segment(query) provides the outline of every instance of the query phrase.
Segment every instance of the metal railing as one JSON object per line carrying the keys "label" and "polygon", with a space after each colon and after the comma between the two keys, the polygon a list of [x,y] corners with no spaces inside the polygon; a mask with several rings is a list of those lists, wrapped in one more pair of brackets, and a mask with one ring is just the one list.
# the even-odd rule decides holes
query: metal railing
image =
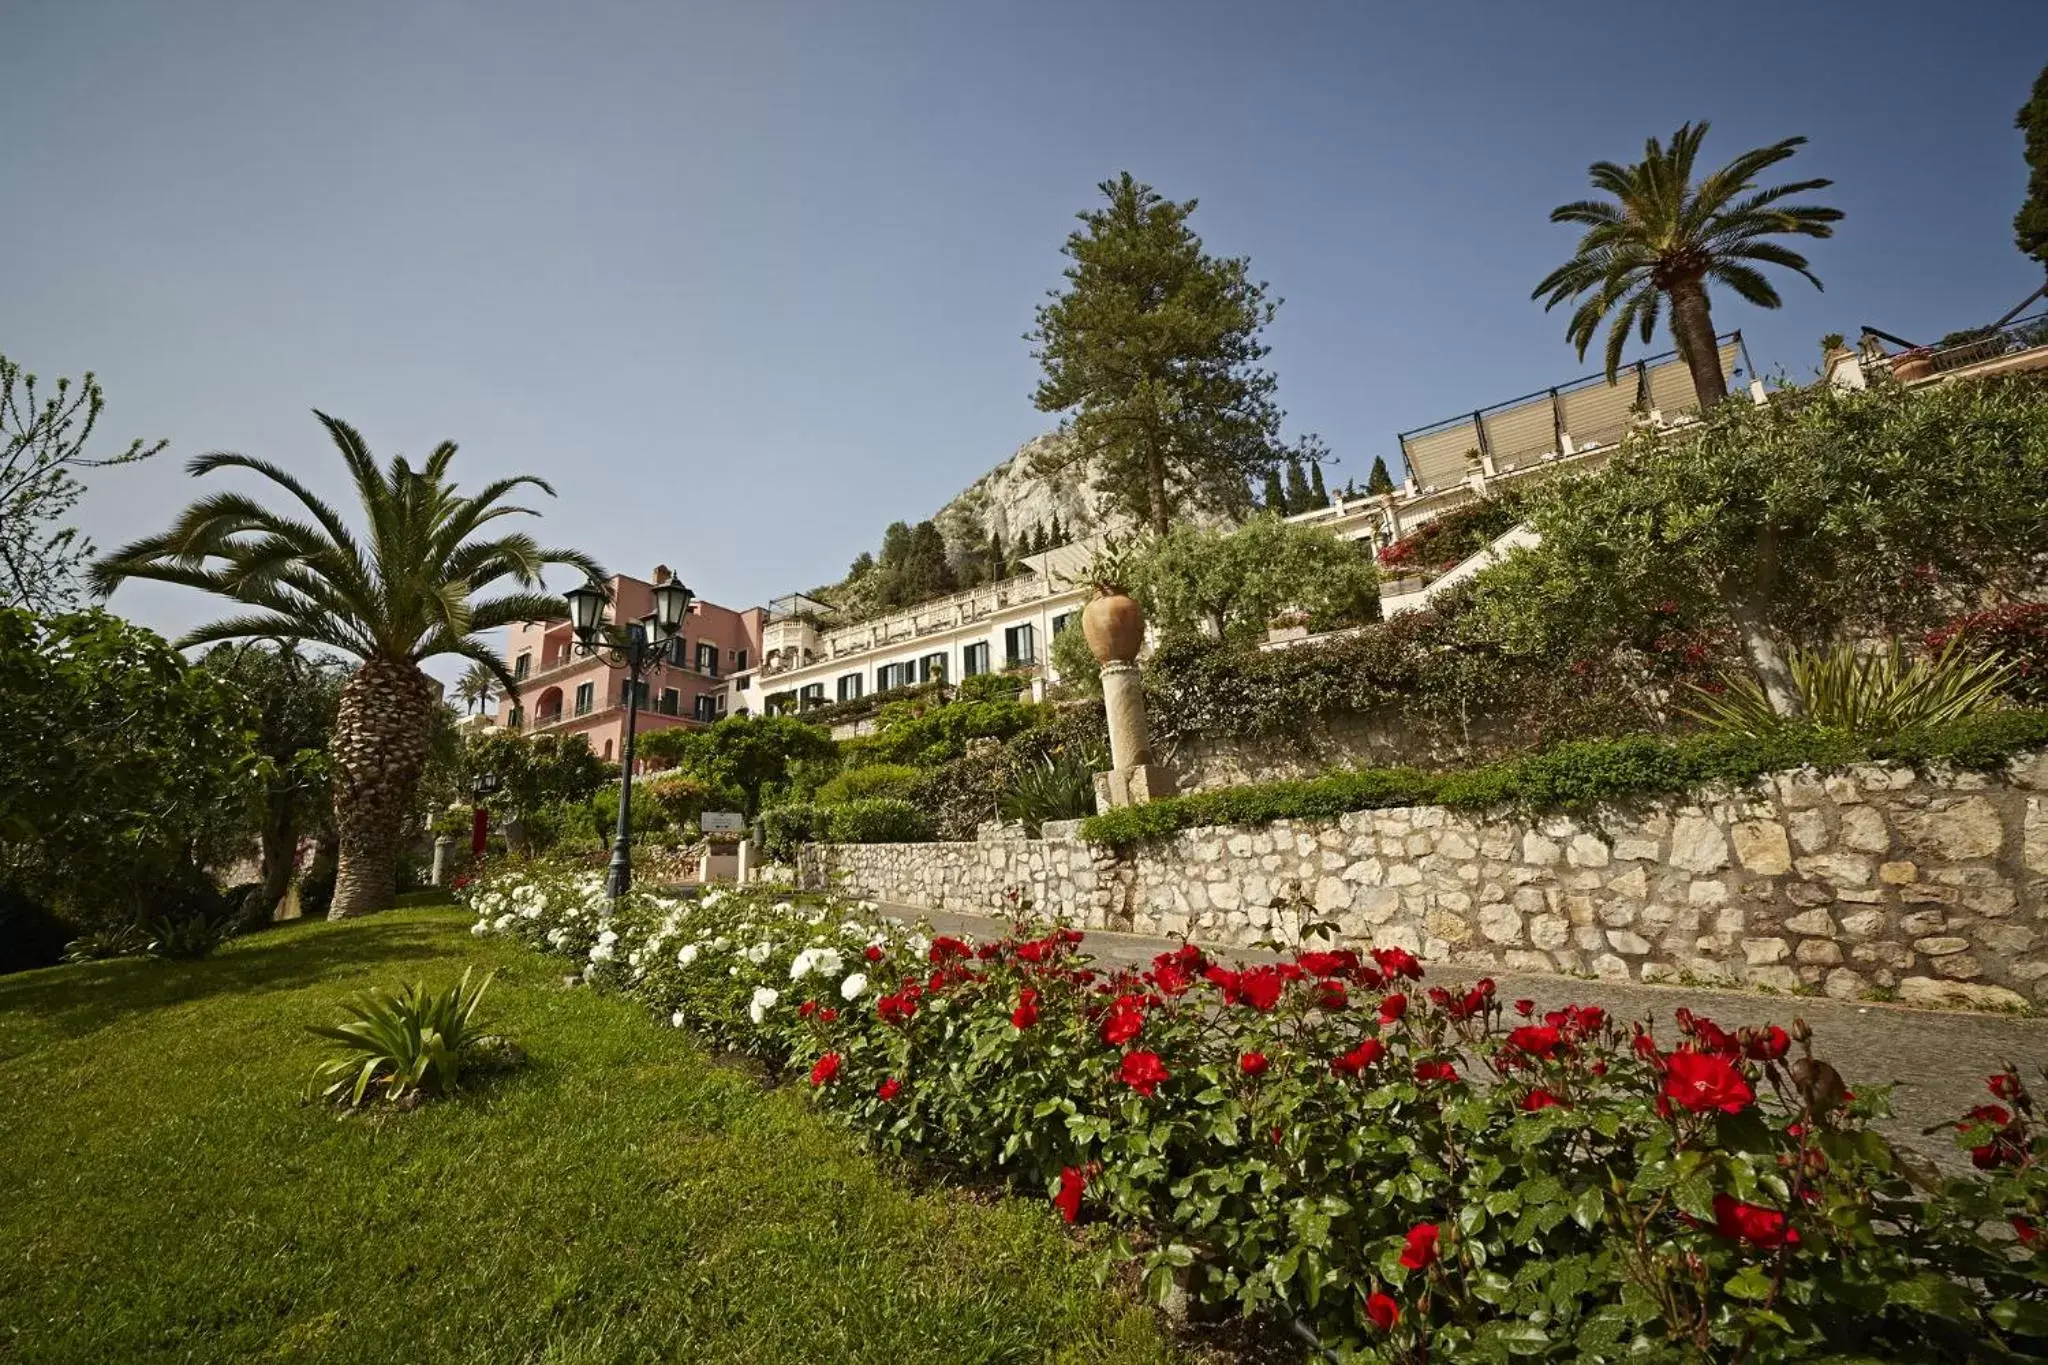
{"label": "metal railing", "polygon": [[2001,327],[1983,329],[1982,334],[1947,346],[1933,348],[1930,358],[1936,373],[1942,373],[1960,369],[1986,361],[2048,345],[2048,310],[2016,320]]}

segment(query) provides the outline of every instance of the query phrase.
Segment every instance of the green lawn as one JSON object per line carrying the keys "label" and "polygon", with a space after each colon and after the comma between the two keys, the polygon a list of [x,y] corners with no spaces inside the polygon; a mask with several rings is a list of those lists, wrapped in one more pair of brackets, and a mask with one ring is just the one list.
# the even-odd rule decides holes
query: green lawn
{"label": "green lawn", "polygon": [[[769,1092],[623,1001],[560,985],[561,965],[467,933],[467,918],[445,909],[403,909],[346,925],[294,925],[234,943],[206,963],[105,962],[0,978],[0,1359],[35,1361],[217,1360],[850,1362],[1165,1361],[1175,1357],[1151,1311],[1095,1284],[1094,1268],[1040,1201],[991,1203],[942,1189],[919,1193],[886,1176],[790,1089]],[[502,968],[483,1014],[527,1050],[529,1063],[460,1098],[402,1115],[339,1118],[298,1098],[322,1045],[302,1028],[368,984],[451,980],[467,962]]]}

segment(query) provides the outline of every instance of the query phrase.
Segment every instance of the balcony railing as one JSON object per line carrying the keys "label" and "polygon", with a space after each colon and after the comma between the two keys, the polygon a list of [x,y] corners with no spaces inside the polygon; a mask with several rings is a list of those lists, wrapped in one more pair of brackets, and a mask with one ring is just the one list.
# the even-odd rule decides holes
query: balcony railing
{"label": "balcony railing", "polygon": [[1930,358],[1937,373],[1943,373],[2048,345],[2048,311],[2016,320],[2002,327],[1985,329],[1982,334],[1947,346],[1935,348]]}

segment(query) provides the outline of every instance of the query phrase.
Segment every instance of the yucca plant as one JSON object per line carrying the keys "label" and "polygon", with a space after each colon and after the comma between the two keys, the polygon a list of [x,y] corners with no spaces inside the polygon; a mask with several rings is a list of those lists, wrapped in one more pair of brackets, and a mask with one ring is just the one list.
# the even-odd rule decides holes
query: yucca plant
{"label": "yucca plant", "polygon": [[1096,750],[1074,746],[1020,765],[1012,773],[1009,785],[999,800],[999,812],[1005,820],[1022,821],[1035,836],[1045,821],[1083,818],[1095,814],[1094,772],[1108,766],[1107,757]]}
{"label": "yucca plant", "polygon": [[445,991],[431,991],[419,983],[395,991],[377,990],[343,1007],[352,1018],[340,1025],[310,1025],[310,1031],[338,1044],[337,1053],[316,1067],[309,1089],[318,1087],[321,1097],[359,1107],[373,1086],[382,1086],[384,1099],[396,1102],[449,1094],[458,1088],[465,1054],[485,1041],[475,1022],[475,1014],[495,971],[471,987],[471,970],[466,968],[459,982]]}
{"label": "yucca plant", "polygon": [[[1807,724],[1858,736],[1885,736],[1920,727],[1942,725],[1994,707],[2017,666],[1996,654],[1972,658],[1960,650],[1957,636],[1936,654],[1910,659],[1897,639],[1884,651],[1866,652],[1845,641],[1823,650],[1792,649],[1788,660]],[[1717,731],[1767,738],[1792,722],[1774,710],[1760,685],[1746,674],[1725,676],[1719,693],[1688,684],[1694,704],[1677,708],[1684,714]]]}

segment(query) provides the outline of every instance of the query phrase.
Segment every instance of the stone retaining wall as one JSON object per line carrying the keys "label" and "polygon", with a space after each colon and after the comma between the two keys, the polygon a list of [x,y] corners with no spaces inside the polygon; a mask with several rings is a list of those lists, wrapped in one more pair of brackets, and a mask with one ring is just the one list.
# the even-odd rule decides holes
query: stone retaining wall
{"label": "stone retaining wall", "polygon": [[1806,770],[1777,775],[1749,791],[1704,793],[1695,801],[1641,802],[1579,818],[1464,813],[1432,806],[1353,813],[1333,822],[1194,829],[1123,853],[1079,842],[1070,826],[1047,826],[1045,839],[991,825],[975,843],[813,846],[804,853],[802,881],[910,907],[1002,913],[1014,887],[1041,911],[1087,927],[1176,936],[1224,946],[1295,935],[1303,917],[1336,921],[1346,941],[1402,945],[1431,959],[1517,970],[1565,971],[1614,980],[1679,981],[1820,990],[1842,999],[1891,992],[1911,1003],[2048,1004],[2048,752],[2014,759],[2000,775],[1866,765],[1832,776]]}

